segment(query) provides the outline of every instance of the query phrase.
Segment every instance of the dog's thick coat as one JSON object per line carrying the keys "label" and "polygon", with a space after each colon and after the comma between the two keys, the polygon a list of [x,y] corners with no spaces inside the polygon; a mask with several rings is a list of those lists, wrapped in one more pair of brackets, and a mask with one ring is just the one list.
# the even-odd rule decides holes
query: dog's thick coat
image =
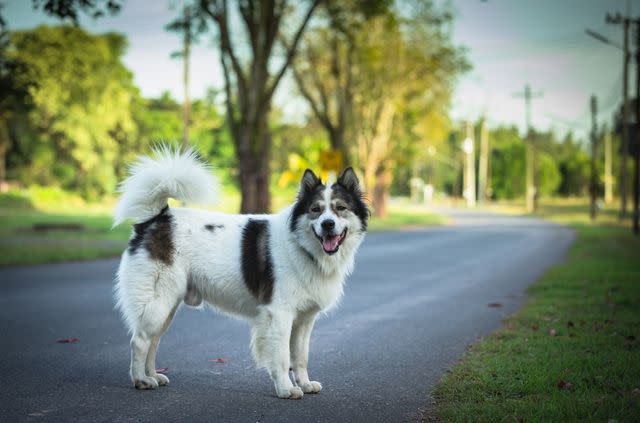
{"label": "dog's thick coat", "polygon": [[[135,220],[134,231],[127,250],[123,254],[118,272],[115,293],[117,304],[131,333],[131,380],[138,389],[151,389],[169,382],[166,376],[156,373],[155,358],[159,342],[181,304],[197,306],[205,302],[226,313],[246,319],[251,323],[251,349],[258,366],[266,368],[274,383],[277,395],[282,398],[301,398],[304,393],[319,393],[322,385],[309,379],[307,367],[310,334],[317,314],[336,305],[342,295],[345,279],[353,269],[355,254],[365,235],[369,215],[356,174],[348,168],[333,185],[325,185],[308,169],[303,176],[295,204],[275,215],[232,215],[185,208],[169,208],[167,202],[169,197],[188,202],[204,203],[212,201],[214,181],[208,168],[191,152],[178,153],[163,149],[156,152],[156,158],[143,157],[132,167],[131,176],[121,185],[122,197],[116,209],[114,223],[118,224],[127,219]],[[290,367],[295,375],[295,386],[288,375]]]}

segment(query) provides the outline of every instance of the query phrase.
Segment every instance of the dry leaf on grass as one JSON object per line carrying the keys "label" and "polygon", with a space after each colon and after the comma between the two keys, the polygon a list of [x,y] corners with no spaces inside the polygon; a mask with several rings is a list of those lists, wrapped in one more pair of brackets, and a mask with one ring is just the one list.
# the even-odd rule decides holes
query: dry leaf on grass
{"label": "dry leaf on grass", "polygon": [[569,382],[562,380],[561,380],[557,383],[557,387],[562,390],[569,390],[572,388],[572,384]]}

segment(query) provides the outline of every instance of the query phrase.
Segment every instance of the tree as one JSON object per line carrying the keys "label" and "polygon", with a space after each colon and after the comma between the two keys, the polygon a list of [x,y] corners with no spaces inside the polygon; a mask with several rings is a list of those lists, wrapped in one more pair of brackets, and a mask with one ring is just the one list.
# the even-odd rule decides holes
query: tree
{"label": "tree", "polygon": [[[431,2],[419,2],[408,18],[398,13],[394,16],[382,16],[371,20],[366,31],[359,32],[356,44],[353,98],[354,152],[358,165],[363,170],[365,186],[371,196],[375,215],[384,217],[395,163],[398,157],[393,153],[402,150],[400,142],[416,140],[415,136],[405,136],[415,129],[420,133],[420,123],[424,128],[426,122],[435,122],[446,113],[453,83],[457,75],[469,67],[460,50],[451,45],[450,35],[443,30],[443,25],[452,17],[445,11],[438,11]],[[425,119],[407,119],[413,110]],[[414,122],[411,129],[403,128],[402,124]]]}
{"label": "tree", "polygon": [[[42,9],[47,15],[59,18],[63,21],[69,19],[76,27],[79,23],[79,13],[83,13],[88,15],[95,19],[103,16],[107,13],[113,15],[118,13],[121,9],[123,0],[32,0],[32,5],[35,10]],[[0,14],[0,28],[4,28],[7,24],[1,13]],[[4,5],[0,3],[0,11]]]}
{"label": "tree", "polygon": [[10,45],[10,41],[8,32],[0,32],[0,93],[3,93],[0,97],[0,183],[6,181],[6,168],[7,170],[6,157],[11,142],[10,135],[10,122],[15,119],[16,115],[24,114],[30,107],[27,100],[29,85],[18,83],[16,76],[24,72],[24,66],[18,61],[8,56],[7,53]]}
{"label": "tree", "polygon": [[[219,38],[220,61],[223,69],[227,114],[227,119],[236,148],[240,170],[240,183],[242,198],[241,213],[256,213],[269,211],[270,205],[270,194],[269,190],[270,174],[269,162],[271,151],[271,135],[268,123],[269,114],[274,93],[293,59],[300,39],[320,1],[313,0],[304,13],[290,41],[286,41],[278,35],[290,26],[292,17],[287,0],[237,0],[239,16],[244,28],[244,35],[248,40],[249,54],[242,54],[243,50],[236,47],[232,37],[243,34],[232,33],[227,0],[200,0],[200,10],[213,20],[218,30]],[[284,50],[284,56],[276,71],[272,72],[270,65],[278,46]]]}
{"label": "tree", "polygon": [[57,184],[67,189],[77,190],[88,197],[95,197],[112,191],[118,177],[114,164],[133,150],[137,151],[138,128],[131,114],[139,101],[139,93],[133,85],[133,77],[121,62],[126,46],[126,39],[118,34],[92,35],[77,27],[69,26],[52,27],[41,26],[33,30],[12,32],[6,54],[8,58],[19,65],[23,72],[10,74],[15,86],[28,87],[25,103],[31,106],[27,113],[15,113],[9,124],[8,171],[15,177],[27,183]]}
{"label": "tree", "polygon": [[321,17],[325,24],[309,30],[304,37],[298,53],[292,67],[294,78],[301,94],[307,101],[315,117],[328,133],[331,148],[342,152],[345,167],[351,164],[350,151],[347,145],[346,139],[350,130],[350,121],[352,110],[353,80],[353,65],[356,34],[366,29],[367,22],[373,17],[390,13],[390,2],[386,0],[366,1],[352,0],[348,1],[325,1],[321,8]]}

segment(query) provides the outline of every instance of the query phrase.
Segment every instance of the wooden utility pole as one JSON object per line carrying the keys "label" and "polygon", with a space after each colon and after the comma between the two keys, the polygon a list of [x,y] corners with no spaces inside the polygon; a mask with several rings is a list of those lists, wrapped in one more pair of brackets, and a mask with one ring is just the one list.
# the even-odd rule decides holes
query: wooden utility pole
{"label": "wooden utility pole", "polygon": [[487,124],[486,119],[483,119],[481,124],[480,141],[479,173],[478,180],[478,202],[482,204],[487,196],[488,184],[488,172],[489,150],[490,150]]}
{"label": "wooden utility pole", "polygon": [[590,187],[590,214],[591,220],[595,220],[597,211],[596,207],[597,195],[597,169],[596,165],[597,151],[597,98],[592,94],[590,103],[592,120],[591,139],[591,164]]}
{"label": "wooden utility pole", "polygon": [[184,93],[183,106],[183,131],[182,144],[185,151],[189,146],[189,138],[190,116],[191,111],[189,74],[190,58],[190,53],[192,41],[192,23],[190,7],[189,5],[184,5],[184,21],[183,44],[183,50],[182,54],[183,62],[183,89]]}
{"label": "wooden utility pole", "polygon": [[464,186],[466,202],[468,207],[474,207],[476,203],[475,184],[475,164],[474,143],[473,138],[474,132],[472,122],[466,122],[466,135],[462,147],[465,154],[465,159]]}
{"label": "wooden utility pole", "polygon": [[604,135],[604,168],[605,173],[604,178],[604,186],[605,190],[604,199],[605,204],[611,204],[613,201],[613,188],[612,165],[612,147],[611,132],[607,130]]}
{"label": "wooden utility pole", "polygon": [[[628,71],[630,59],[629,38],[629,29],[633,20],[629,17],[629,3],[627,0],[627,11],[625,16],[618,14],[614,15],[606,14],[606,23],[618,25],[622,24],[624,33],[622,51],[623,49],[623,94],[621,152],[620,177],[620,218],[625,219],[627,215],[628,177],[628,172],[627,157],[629,153],[629,113],[628,86]],[[607,40],[606,43],[614,44]]]}
{"label": "wooden utility pole", "polygon": [[640,19],[636,19],[634,22],[636,25],[636,88],[635,111],[634,152],[634,164],[633,203],[633,233],[637,236],[640,232],[639,222],[640,214],[639,206],[640,186]]}
{"label": "wooden utility pole", "polygon": [[534,212],[536,208],[535,164],[535,149],[533,143],[531,117],[531,102],[532,98],[542,97],[543,93],[541,92],[532,93],[530,86],[526,84],[523,92],[514,94],[517,97],[523,97],[525,100],[526,146],[525,158],[526,164],[525,176],[526,182],[526,189],[525,193],[526,197],[526,208],[528,212]]}

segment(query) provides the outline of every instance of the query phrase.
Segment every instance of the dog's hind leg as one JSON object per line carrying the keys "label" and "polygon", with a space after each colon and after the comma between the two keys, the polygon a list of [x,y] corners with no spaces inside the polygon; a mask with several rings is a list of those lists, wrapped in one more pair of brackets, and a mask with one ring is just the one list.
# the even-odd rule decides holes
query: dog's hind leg
{"label": "dog's hind leg", "polygon": [[146,374],[156,380],[161,387],[169,384],[169,378],[162,374],[158,374],[156,371],[156,358],[157,350],[161,337],[166,331],[170,325],[174,317],[180,303],[178,300],[172,309],[163,325],[159,334],[152,336],[150,345],[146,360]]}
{"label": "dog's hind leg", "polygon": [[277,397],[284,398],[298,399],[303,397],[303,391],[298,387],[293,385],[289,376],[290,360],[290,354],[289,347],[293,318],[292,314],[281,310],[275,311],[263,309],[259,312],[253,327],[251,345],[253,354],[259,367],[263,367],[267,369],[275,386]]}
{"label": "dog's hind leg", "polygon": [[293,323],[290,343],[291,359],[291,366],[294,373],[297,385],[301,388],[304,393],[319,393],[323,386],[318,382],[314,381],[310,381],[307,369],[308,362],[309,344],[311,332],[315,321],[316,312],[301,314]]}
{"label": "dog's hind leg", "polygon": [[[162,334],[169,324],[177,306],[177,299],[161,295],[156,297],[144,306],[144,311],[140,317],[135,328],[131,341],[131,378],[134,385],[137,389],[156,389],[159,385],[158,376],[155,370],[155,357],[159,339]],[[147,371],[150,364],[154,367],[152,373]],[[164,379],[167,377],[160,377],[159,379]],[[152,359],[153,363],[148,359]]]}

